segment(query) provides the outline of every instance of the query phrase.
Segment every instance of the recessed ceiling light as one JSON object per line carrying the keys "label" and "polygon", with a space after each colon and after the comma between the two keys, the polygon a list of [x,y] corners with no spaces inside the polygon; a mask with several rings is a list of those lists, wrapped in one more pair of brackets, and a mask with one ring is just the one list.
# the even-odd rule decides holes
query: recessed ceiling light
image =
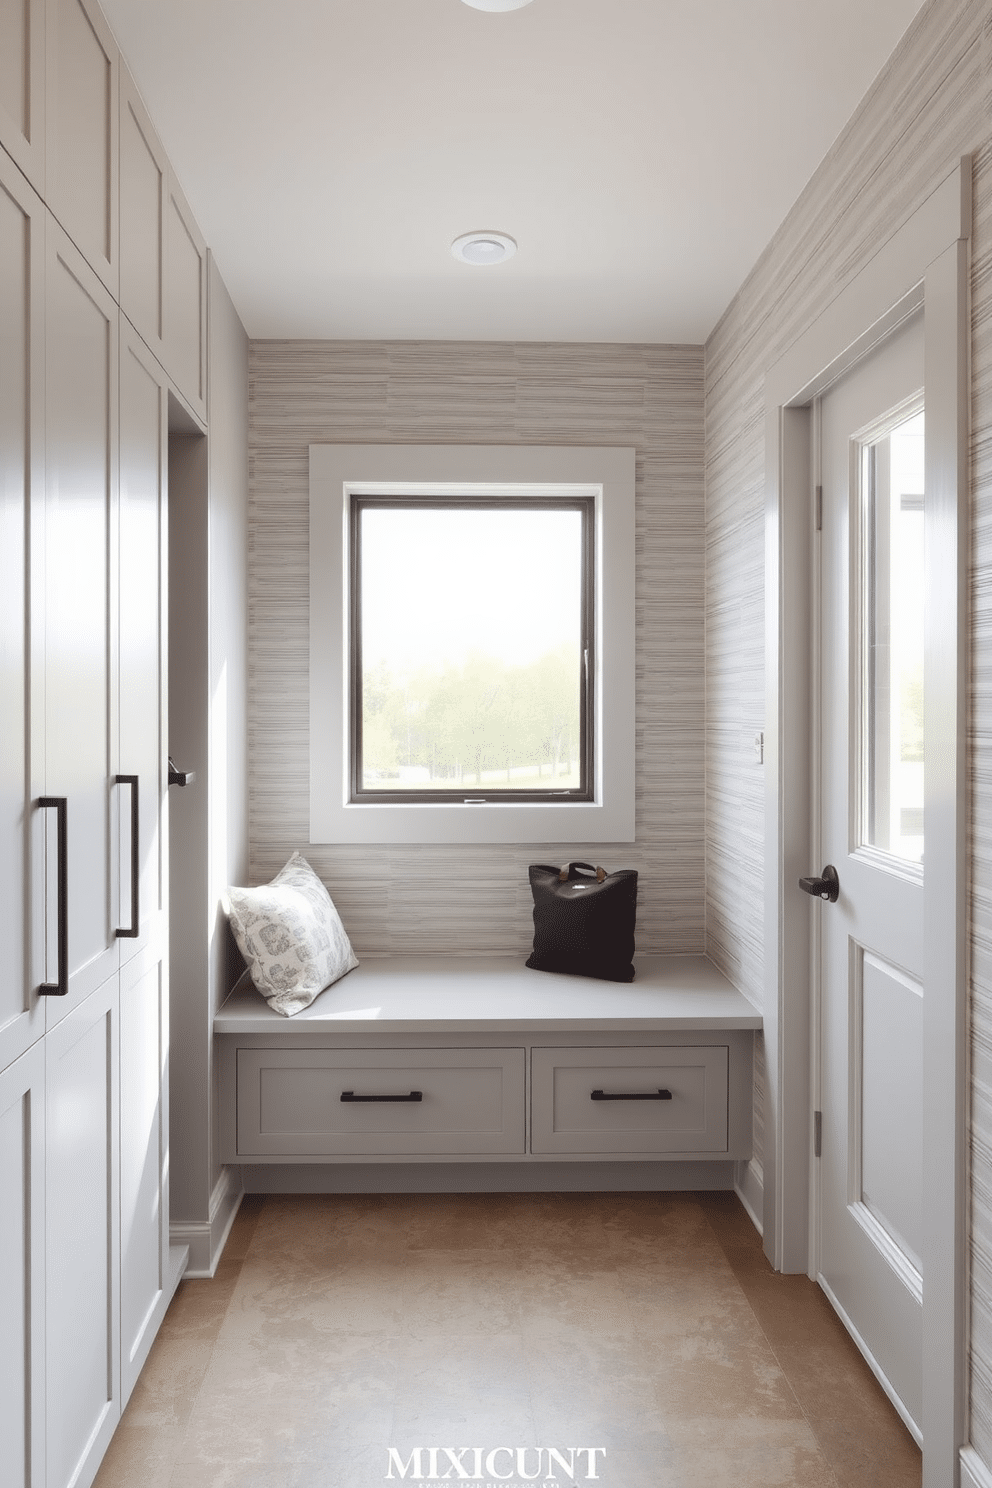
{"label": "recessed ceiling light", "polygon": [[461,235],[451,245],[452,256],[461,261],[474,266],[484,266],[500,263],[513,256],[517,247],[515,240],[507,234],[493,231],[479,231]]}
{"label": "recessed ceiling light", "polygon": [[519,9],[532,2],[529,0],[463,0],[466,4],[480,11],[497,12],[504,12]]}

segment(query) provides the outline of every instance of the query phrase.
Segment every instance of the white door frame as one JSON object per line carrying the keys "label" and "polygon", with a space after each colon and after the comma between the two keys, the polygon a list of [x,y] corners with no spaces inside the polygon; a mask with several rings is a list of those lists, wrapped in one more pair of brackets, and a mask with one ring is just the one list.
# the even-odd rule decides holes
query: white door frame
{"label": "white door frame", "polygon": [[971,159],[966,156],[766,375],[766,607],[765,982],[764,1015],[766,1058],[763,1224],[765,1249],[776,1270],[810,1272],[813,1076],[811,901],[797,889],[796,879],[823,866],[813,860],[815,759],[811,764],[813,540],[811,401],[917,307],[924,309],[926,399],[927,595],[940,595],[940,604],[927,604],[925,633],[926,895],[924,1122],[923,1185],[925,1190],[923,1416],[925,1488],[958,1483],[958,1453],[966,1437],[966,1321],[967,822],[966,801],[968,497],[968,240],[971,229]]}

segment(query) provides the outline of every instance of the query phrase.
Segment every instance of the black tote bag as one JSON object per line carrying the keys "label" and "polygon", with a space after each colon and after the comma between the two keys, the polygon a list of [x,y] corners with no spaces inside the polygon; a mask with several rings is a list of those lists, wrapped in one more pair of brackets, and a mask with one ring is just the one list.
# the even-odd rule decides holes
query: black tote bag
{"label": "black tote bag", "polygon": [[529,877],[534,900],[534,948],[525,965],[529,968],[622,982],[633,981],[634,936],[638,873],[634,870],[620,870],[610,874],[585,863],[570,863],[561,868],[541,864],[529,865]]}

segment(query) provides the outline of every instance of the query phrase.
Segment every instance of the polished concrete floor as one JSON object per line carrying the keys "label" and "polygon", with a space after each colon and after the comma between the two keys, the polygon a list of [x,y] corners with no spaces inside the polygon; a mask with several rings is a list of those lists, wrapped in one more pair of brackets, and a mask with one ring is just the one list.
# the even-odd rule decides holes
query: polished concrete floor
{"label": "polished concrete floor", "polygon": [[[745,1212],[732,1194],[528,1194],[524,1195],[248,1197],[242,1205],[215,1279],[182,1283],[96,1480],[96,1488],[372,1488],[391,1480],[522,1485],[554,1466],[554,1488],[594,1481],[606,1488],[843,1488],[908,1488],[921,1482],[921,1455],[819,1290],[805,1278],[774,1275]],[[432,1460],[429,1447],[455,1447],[458,1468],[441,1452]],[[530,1449],[516,1463],[501,1447]],[[535,1451],[557,1447],[559,1462]]]}

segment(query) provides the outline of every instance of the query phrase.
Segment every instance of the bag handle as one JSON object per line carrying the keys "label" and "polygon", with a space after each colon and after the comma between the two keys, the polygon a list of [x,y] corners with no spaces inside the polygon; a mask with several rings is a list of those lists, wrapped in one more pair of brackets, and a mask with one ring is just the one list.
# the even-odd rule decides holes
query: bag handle
{"label": "bag handle", "polygon": [[[586,862],[574,862],[563,865],[559,873],[559,882],[567,882],[572,875],[572,870],[584,869],[591,875],[595,875],[596,883],[602,883],[607,876],[606,871],[601,867],[596,867]],[[579,874],[575,876],[584,876]]]}

